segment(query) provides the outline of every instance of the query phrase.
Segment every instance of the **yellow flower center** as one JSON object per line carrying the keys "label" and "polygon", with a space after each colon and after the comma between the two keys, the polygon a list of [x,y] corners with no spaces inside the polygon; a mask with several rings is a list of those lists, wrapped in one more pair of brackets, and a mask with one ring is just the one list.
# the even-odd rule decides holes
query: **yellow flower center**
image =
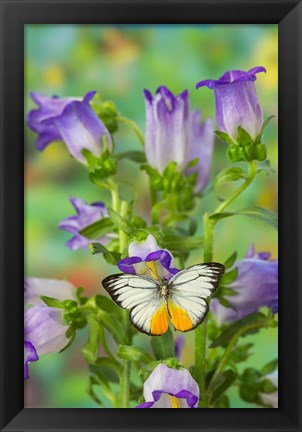
{"label": "yellow flower center", "polygon": [[170,396],[171,402],[171,408],[180,408],[180,406],[179,399],[174,396]]}

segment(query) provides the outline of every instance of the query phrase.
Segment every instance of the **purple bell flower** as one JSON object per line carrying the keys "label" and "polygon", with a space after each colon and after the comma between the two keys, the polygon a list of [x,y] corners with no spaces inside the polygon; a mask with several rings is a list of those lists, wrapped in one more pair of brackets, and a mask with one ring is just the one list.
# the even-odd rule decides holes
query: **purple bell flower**
{"label": "purple bell flower", "polygon": [[237,141],[238,129],[239,125],[248,132],[251,137],[255,140],[261,130],[263,122],[263,117],[262,110],[257,97],[254,81],[256,80],[256,74],[262,72],[266,72],[265,67],[259,66],[251,69],[247,72],[236,70],[226,72],[217,80],[205,80],[197,83],[196,88],[204,86],[214,90],[216,105],[216,115],[218,130],[224,132],[230,136],[233,141]]}
{"label": "purple bell flower", "polygon": [[63,309],[50,307],[40,304],[42,305],[37,305],[25,310],[24,319],[24,340],[30,342],[37,352],[38,356],[58,352],[64,348],[68,343],[68,339],[66,336],[66,331],[68,330],[68,326],[64,324],[63,317],[64,313]]}
{"label": "purple bell flower", "polygon": [[140,243],[136,242],[131,242],[128,249],[129,257],[121,260],[117,263],[119,269],[124,273],[141,274],[148,276],[154,279],[160,279],[162,278],[169,279],[180,270],[173,267],[174,261],[172,254],[167,249],[161,249],[158,245],[155,238],[150,233],[146,240]]}
{"label": "purple bell flower", "polygon": [[64,141],[69,151],[74,158],[85,164],[86,160],[81,153],[83,149],[87,149],[96,156],[100,156],[103,150],[103,137],[106,136],[109,148],[111,148],[112,142],[108,130],[93,110],[89,103],[96,92],[90,91],[85,96],[82,101],[78,98],[69,98],[50,97],[37,93],[31,93],[31,97],[38,104],[38,109],[31,110],[28,114],[27,119],[28,126],[34,131],[38,133],[36,144],[37,150],[42,150],[52,142],[60,140]]}
{"label": "purple bell flower", "polygon": [[270,254],[262,252],[256,254],[252,245],[247,254],[246,258],[236,262],[234,266],[238,268],[238,274],[236,280],[228,286],[237,293],[234,295],[224,296],[233,308],[226,308],[220,304],[219,299],[215,298],[211,301],[211,309],[218,324],[228,323],[242,318],[247,315],[256,312],[259,308],[264,306],[272,308],[273,313],[278,313],[278,260],[269,261]]}
{"label": "purple bell flower", "polygon": [[65,324],[63,318],[63,309],[49,307],[41,300],[40,296],[42,295],[55,298],[59,300],[76,300],[76,292],[74,286],[70,283],[66,281],[49,279],[27,277],[24,281],[24,303],[26,307],[24,314],[24,379],[29,379],[28,364],[38,360],[40,355],[57,352],[66,346],[68,342],[66,335],[68,328]]}
{"label": "purple bell flower", "polygon": [[[73,236],[66,244],[66,246],[73,250],[77,250],[83,248],[87,248],[88,245],[92,240],[88,239],[80,234],[79,235],[79,231],[91,224],[99,220],[104,217],[108,217],[108,213],[105,204],[101,202],[95,202],[89,205],[83,199],[71,197],[70,200],[71,203],[75,209],[77,214],[66,218],[59,223],[59,228],[73,234]],[[105,236],[98,238],[94,240],[104,244],[108,243],[110,239],[110,235],[105,235]]]}
{"label": "purple bell flower", "polygon": [[145,144],[147,160],[150,165],[162,174],[167,166],[172,162],[176,162],[179,170],[183,170],[192,159],[199,158],[198,165],[193,168],[188,172],[198,172],[198,178],[196,190],[199,193],[206,185],[208,180],[214,141],[214,133],[212,119],[201,124],[199,111],[189,112],[189,97],[187,89],[175,97],[168,88],[162,86],[157,89],[156,95],[153,97],[149,90],[144,90],[144,95],[146,107],[146,121]]}
{"label": "purple bell flower", "polygon": [[146,402],[136,407],[139,408],[195,408],[198,406],[199,396],[199,387],[197,383],[186,369],[173,369],[168,367],[164,364],[159,364],[153,371],[145,382],[144,385],[144,397]]}
{"label": "purple bell flower", "polygon": [[66,281],[60,280],[50,279],[46,279],[31,277],[27,277],[24,281],[24,303],[31,305],[45,304],[40,298],[41,295],[54,298],[62,301],[67,299],[72,300],[77,300],[75,287],[70,283]]}
{"label": "purple bell flower", "polygon": [[24,342],[24,379],[28,379],[29,377],[29,363],[37,361],[39,358],[39,357],[34,346],[33,346],[31,342],[25,341]]}

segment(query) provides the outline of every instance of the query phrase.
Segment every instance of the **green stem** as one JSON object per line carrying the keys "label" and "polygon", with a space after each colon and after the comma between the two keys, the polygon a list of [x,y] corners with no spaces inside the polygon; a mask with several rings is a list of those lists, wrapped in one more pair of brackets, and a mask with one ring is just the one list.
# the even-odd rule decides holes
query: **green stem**
{"label": "green stem", "polygon": [[226,207],[228,207],[252,182],[256,174],[256,171],[257,165],[256,161],[253,161],[249,162],[249,174],[245,181],[243,182],[239,188],[235,190],[231,196],[226,200],[220,204],[214,213],[220,213],[224,211]]}
{"label": "green stem", "polygon": [[125,117],[121,116],[117,116],[116,119],[117,121],[126,125],[134,131],[134,132],[137,136],[143,146],[144,146],[144,137],[137,124],[133,121]]}
{"label": "green stem", "polygon": [[212,392],[215,387],[215,383],[220,374],[223,372],[224,368],[226,365],[229,357],[240,336],[247,332],[259,329],[263,326],[263,324],[257,323],[253,324],[250,324],[247,326],[240,328],[237,333],[235,333],[224,352],[224,353],[215,371],[209,384],[207,394],[207,399],[210,400],[212,395]]}
{"label": "green stem", "polygon": [[[206,388],[206,384],[205,380],[206,376],[206,352],[207,348],[206,344],[207,340],[207,316],[202,324],[196,328],[195,333],[195,357],[196,379],[199,385],[201,398],[199,406],[202,407],[207,407]],[[204,262],[211,262],[213,258],[213,243],[214,229],[215,225],[209,218],[209,214],[205,213],[203,218],[204,236]]]}
{"label": "green stem", "polygon": [[[129,404],[130,382],[131,362],[127,360],[123,360],[122,365],[122,372],[120,378],[121,404],[121,408],[128,408]],[[127,243],[127,234],[123,230],[119,230],[119,249],[121,254],[125,250]],[[129,323],[129,314],[127,310],[122,311],[123,320],[123,324],[125,328],[127,334],[130,340],[131,339]],[[125,218],[127,217],[129,205],[127,201],[121,201],[120,212],[121,217]]]}
{"label": "green stem", "polygon": [[[196,380],[199,385],[201,398],[199,406],[205,408],[208,404],[208,392],[206,392],[206,385],[205,380],[206,374],[207,352],[207,317],[202,324],[196,328],[195,333],[195,372]],[[216,222],[212,220],[209,213],[205,213],[203,218],[204,240],[204,262],[209,262],[213,261],[214,238]],[[257,166],[255,161],[251,161],[249,164],[249,175],[239,188],[233,192],[233,194],[219,206],[214,213],[216,214],[223,211],[248,187],[253,180],[256,174],[256,170]],[[218,375],[220,373],[217,369],[213,377]],[[229,353],[228,349],[225,354],[227,359]],[[221,367],[224,368],[224,362]]]}

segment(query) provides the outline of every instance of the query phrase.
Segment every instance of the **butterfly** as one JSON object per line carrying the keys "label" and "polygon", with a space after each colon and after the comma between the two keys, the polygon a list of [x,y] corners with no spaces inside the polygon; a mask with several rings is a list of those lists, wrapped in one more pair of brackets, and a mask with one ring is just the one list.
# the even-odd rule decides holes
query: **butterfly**
{"label": "butterfly", "polygon": [[105,289],[119,306],[130,311],[130,321],[140,331],[150,335],[163,335],[168,329],[168,316],[175,329],[184,332],[192,330],[198,326],[205,318],[209,310],[207,299],[214,293],[225,270],[223,264],[213,262],[194,265],[178,272],[169,280],[163,279],[157,280],[143,275],[123,273],[108,276],[102,282]]}

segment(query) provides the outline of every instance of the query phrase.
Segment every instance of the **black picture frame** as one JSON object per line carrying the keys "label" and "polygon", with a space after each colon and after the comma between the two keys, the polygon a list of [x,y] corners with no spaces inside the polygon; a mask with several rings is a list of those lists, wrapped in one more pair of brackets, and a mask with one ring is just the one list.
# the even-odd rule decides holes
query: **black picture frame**
{"label": "black picture frame", "polygon": [[[301,83],[302,47],[301,40],[302,18],[302,3],[296,0],[208,0],[138,1],[55,0],[49,1],[31,0],[0,0],[1,6],[1,170],[1,272],[1,431],[115,431],[119,430],[178,431],[192,430],[197,431],[301,431],[301,331],[302,327],[301,312],[301,147]],[[270,409],[140,410],[80,409],[23,409],[23,373],[22,360],[23,330],[23,280],[24,276],[23,231],[24,200],[23,179],[24,172],[23,133],[24,116],[23,105],[23,69],[24,25],[37,23],[150,23],[162,23],[279,24],[279,196],[280,200],[279,271],[279,318],[280,322],[279,351],[279,409]]]}

